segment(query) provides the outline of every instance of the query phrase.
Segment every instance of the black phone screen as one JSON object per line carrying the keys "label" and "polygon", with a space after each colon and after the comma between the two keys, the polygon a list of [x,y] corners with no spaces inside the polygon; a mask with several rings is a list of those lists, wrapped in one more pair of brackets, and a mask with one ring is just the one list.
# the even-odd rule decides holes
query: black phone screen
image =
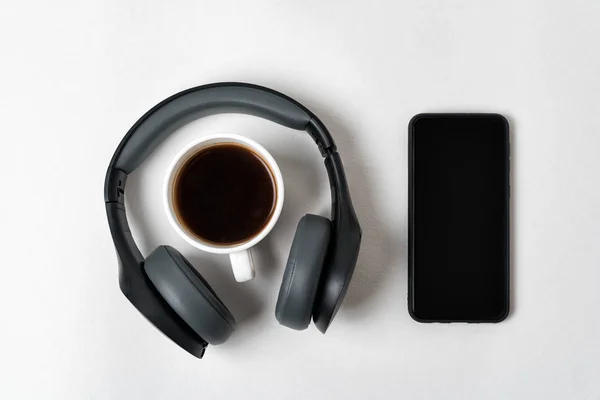
{"label": "black phone screen", "polygon": [[412,118],[409,129],[409,310],[412,317],[421,322],[496,322],[503,320],[508,313],[509,237],[509,130],[506,118],[495,114],[422,114]]}

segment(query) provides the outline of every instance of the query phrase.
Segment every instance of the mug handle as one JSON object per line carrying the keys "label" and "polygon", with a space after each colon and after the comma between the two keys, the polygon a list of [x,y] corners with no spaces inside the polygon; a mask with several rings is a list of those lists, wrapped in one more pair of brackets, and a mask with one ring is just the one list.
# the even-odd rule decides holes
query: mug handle
{"label": "mug handle", "polygon": [[244,282],[253,279],[255,276],[255,271],[253,259],[250,249],[240,251],[231,253],[229,255],[232,268],[235,279],[239,282]]}

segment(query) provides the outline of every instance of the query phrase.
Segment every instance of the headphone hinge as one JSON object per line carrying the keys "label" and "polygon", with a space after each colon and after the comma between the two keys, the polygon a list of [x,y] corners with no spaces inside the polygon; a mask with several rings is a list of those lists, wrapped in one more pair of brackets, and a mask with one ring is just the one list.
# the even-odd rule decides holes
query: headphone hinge
{"label": "headphone hinge", "polygon": [[316,143],[322,156],[326,158],[337,151],[337,149],[332,137],[325,126],[324,126],[318,118],[314,117],[307,123],[306,130]]}

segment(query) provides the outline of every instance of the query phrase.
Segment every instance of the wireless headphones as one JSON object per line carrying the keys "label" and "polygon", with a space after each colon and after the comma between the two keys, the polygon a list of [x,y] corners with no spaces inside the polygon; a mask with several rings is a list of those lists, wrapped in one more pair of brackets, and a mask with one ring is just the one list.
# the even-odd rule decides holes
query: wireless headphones
{"label": "wireless headphones", "polygon": [[126,216],[124,197],[127,177],[148,157],[159,144],[178,128],[195,119],[214,114],[231,112],[258,116],[297,130],[305,130],[315,141],[323,157],[331,188],[332,204],[331,221],[324,217],[307,214],[299,221],[285,270],[276,307],[276,318],[282,325],[298,330],[306,329],[312,318],[319,331],[325,333],[343,301],[356,264],[361,240],[361,231],[351,200],[342,162],[333,139],[325,126],[312,112],[291,98],[268,88],[244,83],[218,83],[192,88],[173,95],[155,106],[137,121],[124,137],[114,153],[106,174],[104,193],[108,221],[119,262],[119,284],[124,295],[150,322],[181,347],[201,359],[208,344],[216,345],[225,342],[235,330],[235,319],[210,286],[189,262],[172,246],[158,246],[147,258],[143,257],[132,236]]}

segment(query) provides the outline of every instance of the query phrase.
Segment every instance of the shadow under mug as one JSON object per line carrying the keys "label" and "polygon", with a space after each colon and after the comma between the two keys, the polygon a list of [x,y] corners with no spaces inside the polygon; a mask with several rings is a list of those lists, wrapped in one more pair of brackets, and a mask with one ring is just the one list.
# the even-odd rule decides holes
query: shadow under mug
{"label": "shadow under mug", "polygon": [[[178,234],[191,245],[206,252],[217,254],[228,254],[236,281],[243,282],[254,278],[255,274],[254,263],[250,249],[267,236],[276,223],[281,213],[284,199],[284,190],[282,174],[275,160],[265,148],[251,139],[236,134],[215,134],[197,139],[186,146],[178,153],[168,168],[163,188],[164,198],[164,205],[169,221]],[[178,172],[190,158],[203,149],[218,144],[228,144],[234,143],[248,148],[260,156],[269,168],[275,181],[276,201],[274,209],[269,219],[260,232],[242,242],[231,245],[220,245],[204,241],[189,232],[176,215],[173,202],[174,182]]]}

